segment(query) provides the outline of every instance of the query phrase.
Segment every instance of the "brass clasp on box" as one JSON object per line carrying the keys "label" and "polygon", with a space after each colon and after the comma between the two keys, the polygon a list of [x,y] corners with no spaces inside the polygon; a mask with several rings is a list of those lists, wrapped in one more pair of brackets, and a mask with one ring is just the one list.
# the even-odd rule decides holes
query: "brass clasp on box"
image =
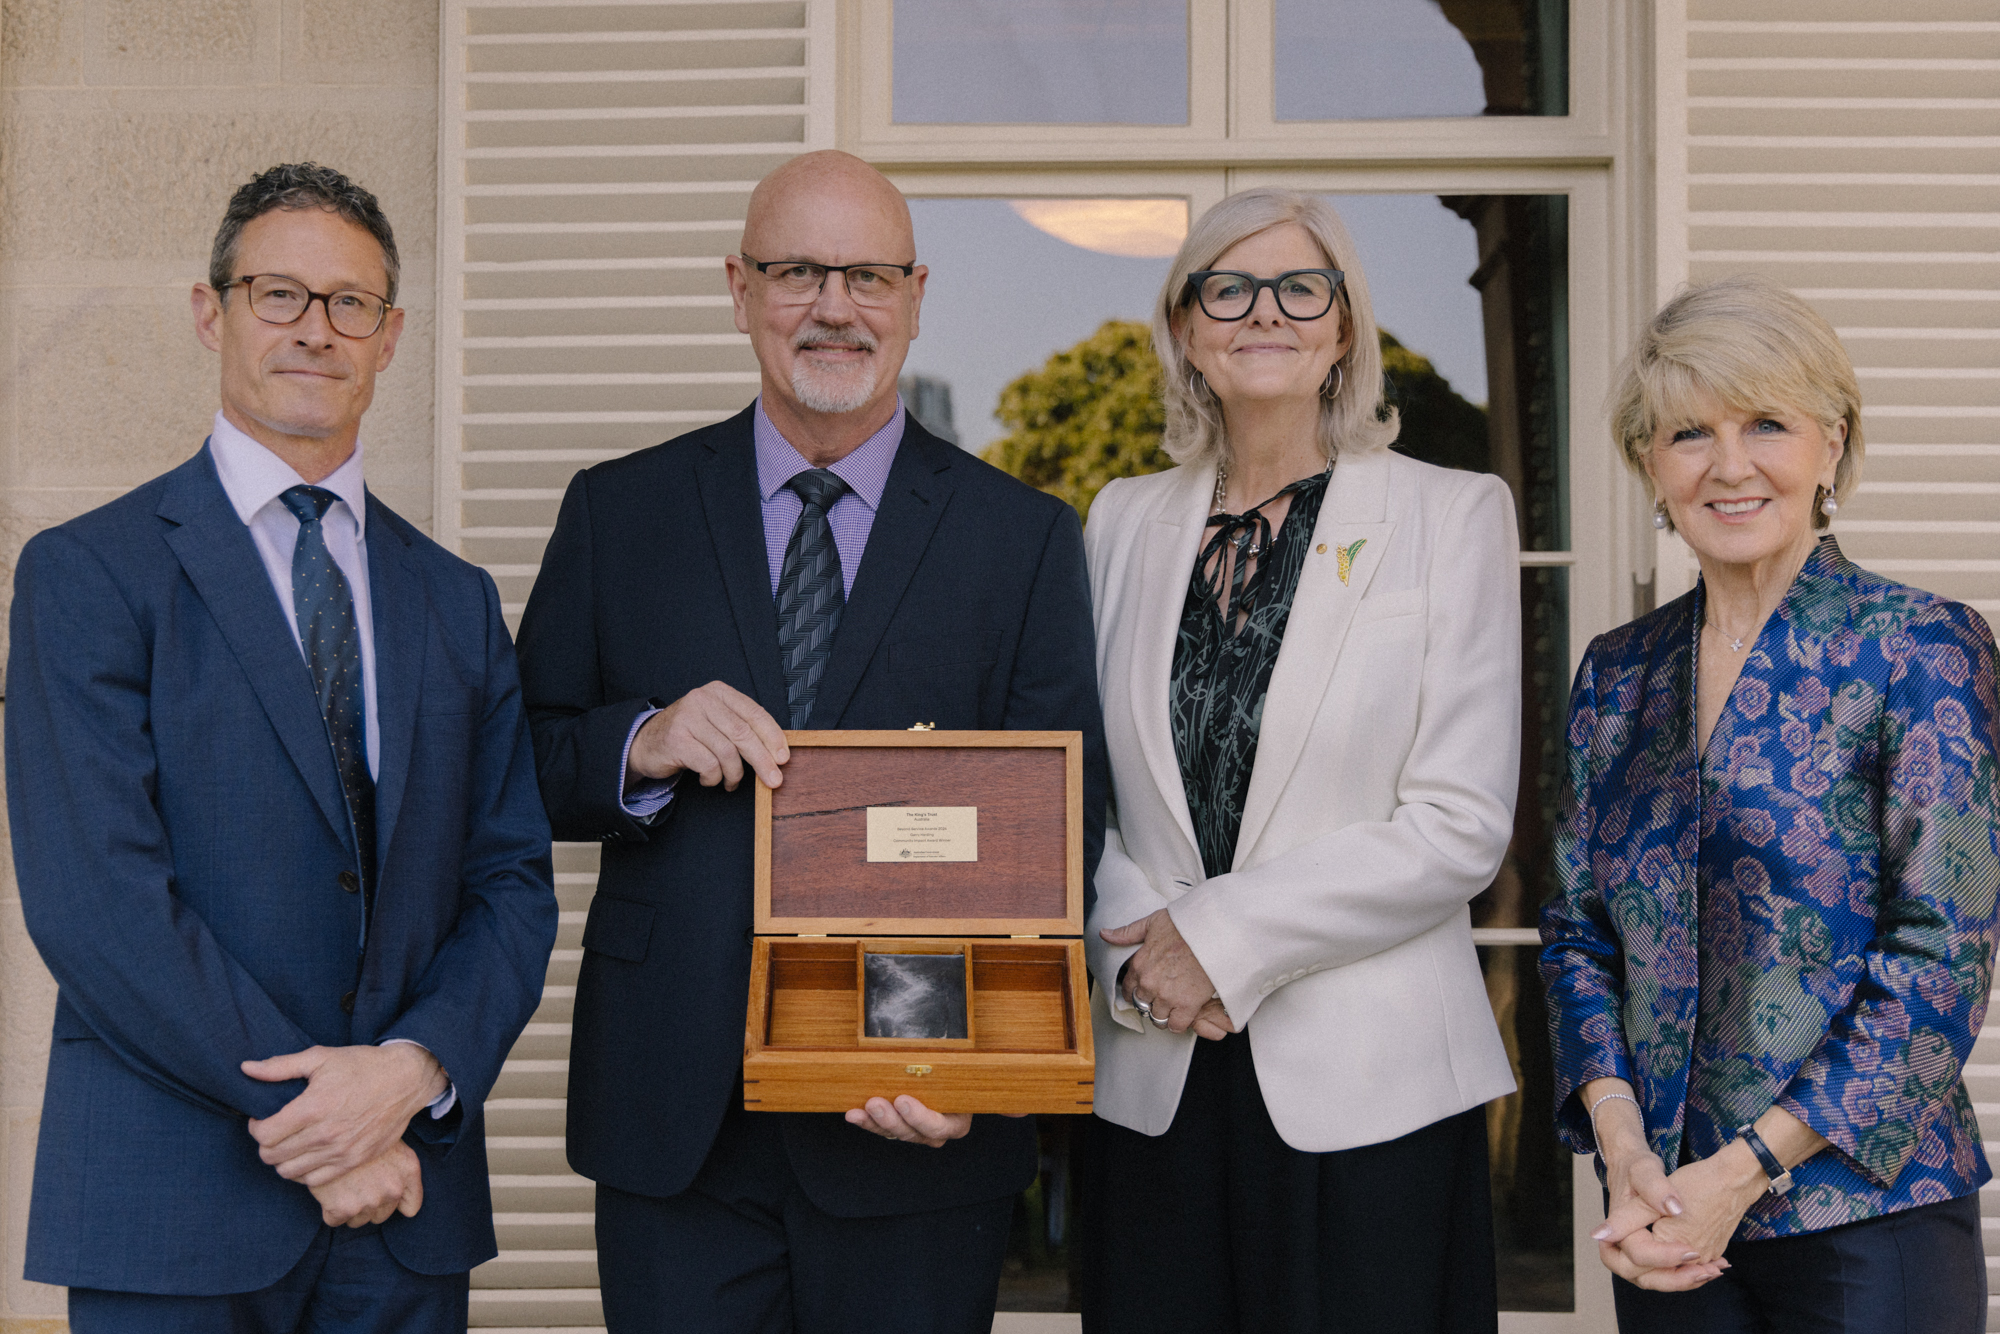
{"label": "brass clasp on box", "polygon": [[907,730],[912,731],[932,731],[936,729],[936,724],[933,720],[932,722],[921,722],[915,723]]}
{"label": "brass clasp on box", "polygon": [[906,1074],[921,1077],[930,1074],[934,1068],[927,1064],[913,1064],[906,1066]]}

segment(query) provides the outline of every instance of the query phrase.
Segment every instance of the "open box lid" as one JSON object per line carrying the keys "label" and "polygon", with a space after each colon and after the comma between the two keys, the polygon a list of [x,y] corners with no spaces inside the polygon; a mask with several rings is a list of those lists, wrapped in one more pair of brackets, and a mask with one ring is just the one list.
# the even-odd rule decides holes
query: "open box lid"
{"label": "open box lid", "polygon": [[802,730],[785,732],[791,754],[779,789],[757,785],[755,823],[755,932],[761,934],[937,936],[1082,935],[1083,913],[1082,742],[1079,732]]}

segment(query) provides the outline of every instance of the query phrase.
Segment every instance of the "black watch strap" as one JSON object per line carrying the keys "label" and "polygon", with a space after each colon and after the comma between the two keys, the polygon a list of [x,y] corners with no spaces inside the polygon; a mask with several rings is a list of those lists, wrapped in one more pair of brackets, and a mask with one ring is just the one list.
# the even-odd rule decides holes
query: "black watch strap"
{"label": "black watch strap", "polygon": [[1770,1192],[1782,1195],[1792,1187],[1793,1181],[1789,1170],[1784,1168],[1752,1125],[1746,1125],[1738,1130],[1738,1137],[1756,1156],[1768,1179]]}

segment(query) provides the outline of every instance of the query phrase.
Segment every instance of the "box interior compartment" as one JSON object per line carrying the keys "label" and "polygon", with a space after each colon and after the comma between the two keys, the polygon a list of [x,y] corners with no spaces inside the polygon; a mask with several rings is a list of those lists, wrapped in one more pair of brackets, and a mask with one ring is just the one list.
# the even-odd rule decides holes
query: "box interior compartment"
{"label": "box interior compartment", "polygon": [[1071,1009],[1070,952],[1062,941],[1004,941],[940,942],[777,938],[770,941],[762,1043],[769,1049],[860,1051],[861,995],[858,978],[861,951],[897,953],[902,946],[970,944],[972,989],[967,1001],[977,1052],[1067,1052],[1076,1049],[1078,1017]]}

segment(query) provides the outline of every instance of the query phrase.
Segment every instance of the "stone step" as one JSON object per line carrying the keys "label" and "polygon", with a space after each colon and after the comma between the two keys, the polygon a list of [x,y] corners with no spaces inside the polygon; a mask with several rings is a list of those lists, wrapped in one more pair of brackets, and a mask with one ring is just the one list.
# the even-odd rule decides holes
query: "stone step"
{"label": "stone step", "polygon": [[568,1065],[567,1059],[510,1059],[503,1063],[502,1071],[493,1088],[491,1097],[504,1099],[525,1098],[562,1098],[566,1096]]}
{"label": "stone step", "polygon": [[489,1135],[487,1141],[489,1172],[498,1175],[570,1175],[565,1153],[565,1141],[562,1135]]}
{"label": "stone step", "polygon": [[545,977],[545,984],[574,987],[584,952],[579,948],[558,948],[552,951]]}
{"label": "stone step", "polygon": [[573,1172],[537,1174],[489,1174],[489,1181],[496,1212],[523,1213],[571,1213],[593,1211],[595,1201],[595,1187],[592,1181]]}
{"label": "stone step", "polygon": [[488,1099],[484,1107],[488,1135],[559,1135],[564,1132],[566,1120],[566,1099],[560,1096],[550,1097],[505,1097]]}
{"label": "stone step", "polygon": [[528,1023],[509,1054],[510,1059],[566,1059],[569,1053],[572,1025],[566,1020],[554,1022],[537,1019]]}
{"label": "stone step", "polygon": [[553,1022],[568,1023],[572,1019],[576,988],[572,986],[545,985],[540,1003],[533,1017],[534,1022]]}
{"label": "stone step", "polygon": [[589,1211],[551,1211],[500,1212],[493,1216],[499,1246],[504,1250],[595,1250],[594,1214]]}
{"label": "stone step", "polygon": [[559,911],[558,931],[554,946],[559,949],[580,949],[587,913],[583,911]]}
{"label": "stone step", "polygon": [[597,1252],[593,1249],[503,1249],[498,1256],[472,1270],[471,1285],[476,1290],[597,1289]]}
{"label": "stone step", "polygon": [[474,1289],[470,1295],[470,1328],[514,1328],[531,1327],[568,1329],[602,1327],[603,1320],[600,1296],[595,1288],[540,1288],[536,1289]]}

